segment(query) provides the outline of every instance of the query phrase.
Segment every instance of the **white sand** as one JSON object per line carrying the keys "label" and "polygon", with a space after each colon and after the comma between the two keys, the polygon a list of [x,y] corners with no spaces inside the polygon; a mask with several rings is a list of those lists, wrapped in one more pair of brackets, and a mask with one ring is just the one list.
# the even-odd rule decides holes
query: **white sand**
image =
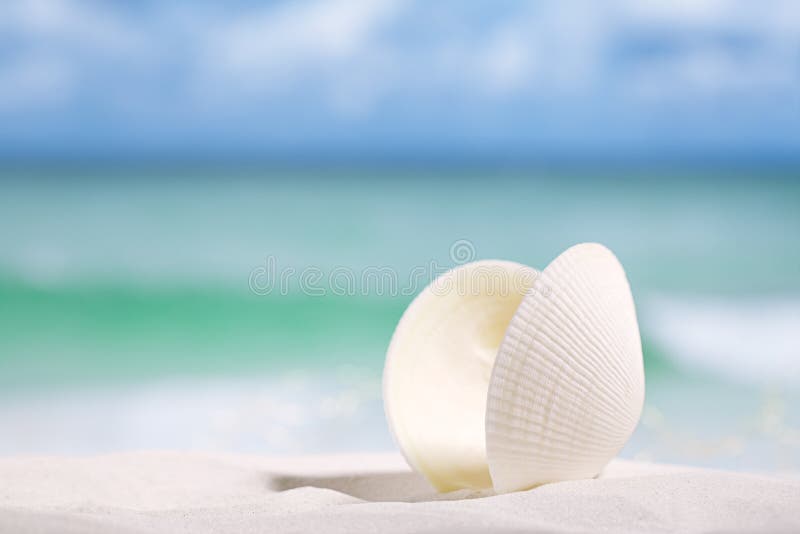
{"label": "white sand", "polygon": [[643,532],[666,531],[697,532],[800,532],[800,481],[616,460],[600,478],[546,485],[530,491],[501,495],[460,492],[437,496],[420,477],[410,472],[401,458],[394,455],[362,455],[292,458],[276,458],[168,453],[129,453],[81,459],[28,457],[0,459],[0,533],[89,533],[112,532],[148,533],[360,532]]}

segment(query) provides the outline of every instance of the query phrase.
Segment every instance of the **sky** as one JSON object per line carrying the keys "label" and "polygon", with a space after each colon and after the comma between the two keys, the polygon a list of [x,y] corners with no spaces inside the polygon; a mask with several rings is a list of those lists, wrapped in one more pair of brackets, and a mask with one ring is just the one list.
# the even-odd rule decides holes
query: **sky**
{"label": "sky", "polygon": [[793,0],[742,1],[674,0],[439,2],[344,0],[193,2],[187,0],[127,2],[68,0],[10,0],[0,3],[0,158],[208,158],[365,159],[655,157],[797,159],[800,152],[800,5]]}

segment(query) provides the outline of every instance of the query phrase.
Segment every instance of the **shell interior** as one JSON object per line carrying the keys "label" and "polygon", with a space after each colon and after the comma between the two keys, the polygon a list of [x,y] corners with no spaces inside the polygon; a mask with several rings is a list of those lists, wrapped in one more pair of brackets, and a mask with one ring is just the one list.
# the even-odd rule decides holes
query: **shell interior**
{"label": "shell interior", "polygon": [[466,264],[450,271],[438,278],[415,299],[404,314],[394,334],[388,351],[384,375],[384,403],[389,426],[407,461],[440,491],[468,488],[491,488],[485,448],[485,415],[488,386],[497,352],[507,327],[527,290],[532,286],[538,273],[528,267],[512,262],[490,260]]}

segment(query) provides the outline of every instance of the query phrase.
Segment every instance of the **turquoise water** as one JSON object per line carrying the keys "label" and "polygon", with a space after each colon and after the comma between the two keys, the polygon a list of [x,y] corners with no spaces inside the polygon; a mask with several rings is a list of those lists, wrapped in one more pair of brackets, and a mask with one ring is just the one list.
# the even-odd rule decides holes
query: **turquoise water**
{"label": "turquoise water", "polygon": [[[542,268],[565,247],[581,241],[600,241],[615,251],[628,271],[640,316],[648,378],[648,415],[627,453],[694,463],[767,467],[756,461],[768,447],[795,447],[800,367],[800,176],[797,172],[512,171],[198,171],[189,169],[112,171],[97,169],[4,171],[0,185],[0,421],[7,430],[2,451],[91,451],[142,446],[205,447],[256,451],[378,448],[391,446],[380,415],[379,377],[386,345],[403,310],[432,273],[459,263],[451,248],[466,243],[469,259],[504,258]],[[285,291],[276,286],[267,296],[253,286],[254,277],[272,261],[277,273],[292,273]],[[722,442],[722,452],[698,459],[676,446],[662,451],[664,442],[693,443],[693,438]],[[396,292],[362,280],[368,269],[390,269],[398,284]],[[73,421],[79,417],[86,426],[52,442],[53,419]],[[329,278],[332,273],[352,273],[355,287],[338,295]],[[224,411],[224,433],[210,430],[208,412]],[[321,277],[310,292],[298,277],[312,267]],[[279,428],[283,440],[253,432],[254,428]],[[298,417],[279,424],[288,404]],[[351,440],[332,437],[349,424]],[[416,267],[426,272],[414,285],[409,282]],[[693,399],[708,412],[691,407],[685,399]],[[110,418],[115,421],[113,436],[106,433]]]}

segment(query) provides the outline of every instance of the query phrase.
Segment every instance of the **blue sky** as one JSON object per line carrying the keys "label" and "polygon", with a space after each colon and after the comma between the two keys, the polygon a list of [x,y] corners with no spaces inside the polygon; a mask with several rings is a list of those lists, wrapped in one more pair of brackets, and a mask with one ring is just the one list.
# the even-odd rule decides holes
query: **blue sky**
{"label": "blue sky", "polygon": [[689,0],[657,1],[423,2],[344,0],[285,2],[97,2],[74,0],[10,0],[0,4],[0,158],[77,157],[366,158],[555,157],[722,157],[793,158],[800,153],[800,6],[794,0],[752,1]]}

